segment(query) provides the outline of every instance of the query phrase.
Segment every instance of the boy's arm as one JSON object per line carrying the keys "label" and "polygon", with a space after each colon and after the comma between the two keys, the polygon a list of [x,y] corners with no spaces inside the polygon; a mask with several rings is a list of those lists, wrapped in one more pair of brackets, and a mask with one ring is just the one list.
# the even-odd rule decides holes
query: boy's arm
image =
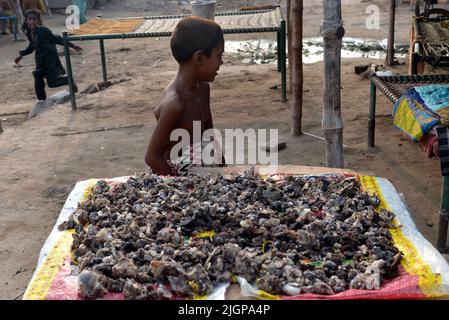
{"label": "boy's arm", "polygon": [[180,118],[183,112],[183,105],[178,101],[173,101],[163,107],[157,123],[150,140],[145,157],[145,161],[150,168],[157,174],[162,175],[171,175],[172,173],[170,167],[164,158],[164,154],[170,144],[170,136],[172,131],[176,129]]}
{"label": "boy's arm", "polygon": [[205,114],[206,120],[206,125],[205,130],[209,129],[213,129],[213,125],[212,116],[210,108],[210,87],[209,83],[205,82],[202,84],[206,87],[205,88],[207,99],[207,106]]}
{"label": "boy's arm", "polygon": [[30,54],[35,50],[34,46],[30,42],[27,48],[19,52],[19,56],[14,60],[16,64],[20,66],[20,62],[23,56],[29,55]]}
{"label": "boy's arm", "polygon": [[[52,43],[57,44],[63,46],[64,44],[63,37],[54,34],[51,30],[47,28],[47,36]],[[78,46],[73,44],[72,42],[68,41],[68,46],[78,51],[82,51],[82,48]]]}
{"label": "boy's arm", "polygon": [[31,54],[35,49],[31,42],[30,42],[27,48],[19,52],[20,56],[25,56]]}
{"label": "boy's arm", "polygon": [[[209,129],[213,129],[213,121],[211,112],[210,107],[210,87],[209,83],[206,83],[204,84],[207,85],[206,91],[207,89],[207,99],[206,118],[206,126],[205,130]],[[223,150],[221,150],[222,154],[222,159],[221,166],[226,166],[226,164]]]}

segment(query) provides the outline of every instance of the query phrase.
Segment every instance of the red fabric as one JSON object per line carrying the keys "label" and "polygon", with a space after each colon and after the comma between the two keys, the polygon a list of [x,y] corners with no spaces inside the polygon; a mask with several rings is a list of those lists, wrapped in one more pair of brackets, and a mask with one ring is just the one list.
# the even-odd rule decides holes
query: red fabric
{"label": "red fabric", "polygon": [[433,128],[432,131],[425,137],[420,140],[420,143],[425,153],[426,157],[430,159],[434,157],[438,158],[439,156],[439,144],[438,137],[436,132]]}
{"label": "red fabric", "polygon": [[380,290],[350,290],[337,294],[328,296],[312,294],[305,294],[293,297],[285,296],[282,297],[283,300],[356,300],[364,299],[363,300],[408,299],[421,299],[425,297],[418,285],[418,277],[408,274],[401,265],[399,268],[400,275],[392,280],[385,281],[382,285]]}
{"label": "red fabric", "polygon": [[[377,299],[421,299],[425,297],[418,285],[418,277],[409,275],[400,265],[399,270],[399,276],[393,279],[384,282],[380,290],[350,290],[337,294],[328,296],[312,294],[304,294],[292,297],[288,296],[282,296],[282,300],[346,300],[368,299],[372,300]],[[78,294],[79,284],[78,286],[77,276],[71,275],[70,258],[68,257],[65,261],[46,296],[46,300],[83,300]],[[107,300],[124,300],[123,294],[112,293],[114,294],[107,294],[103,299]]]}
{"label": "red fabric", "polygon": [[[71,275],[70,258],[71,256],[67,257],[58,274],[54,280],[50,289],[45,298],[47,300],[83,300],[78,293],[79,286],[78,281],[78,276]],[[102,299],[109,300],[124,300],[123,294],[109,293]]]}

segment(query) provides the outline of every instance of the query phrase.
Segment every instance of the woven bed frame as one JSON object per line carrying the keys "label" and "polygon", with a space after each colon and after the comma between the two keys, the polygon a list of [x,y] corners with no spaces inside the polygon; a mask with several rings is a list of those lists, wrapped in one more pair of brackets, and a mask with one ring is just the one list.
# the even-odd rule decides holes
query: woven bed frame
{"label": "woven bed frame", "polygon": [[[449,77],[448,73],[443,75],[423,75],[401,76],[379,76],[371,75],[370,92],[369,118],[368,129],[368,147],[373,148],[375,145],[375,127],[376,105],[376,92],[378,88],[394,105],[409,88],[420,85],[445,83],[449,83]],[[441,208],[439,214],[439,225],[437,239],[437,247],[440,252],[444,253],[448,251],[447,244],[447,238],[449,222],[449,176],[443,176],[443,180],[441,196]],[[440,158],[440,161],[445,160]]]}
{"label": "woven bed frame", "polygon": [[[120,19],[108,19],[104,22],[98,19],[94,19],[81,26],[81,28],[70,33],[67,31],[63,31],[64,47],[72,110],[77,110],[74,88],[74,84],[71,57],[68,42],[99,40],[103,80],[104,82],[108,81],[104,43],[104,40],[117,39],[147,38],[152,37],[170,37],[174,28],[179,20],[189,15],[169,15],[165,16],[157,16],[139,17]],[[281,74],[281,93],[283,102],[287,101],[287,69],[286,62],[287,56],[286,49],[286,23],[279,5],[274,9],[268,9],[245,11],[222,12],[216,13],[215,19],[222,27],[225,34],[254,33],[266,33],[277,32],[277,42],[278,70]],[[95,32],[97,26],[98,33]],[[128,19],[129,23],[125,23]]]}
{"label": "woven bed frame", "polygon": [[448,12],[443,16],[435,18],[421,17],[417,17],[413,19],[412,26],[410,33],[410,53],[409,74],[421,74],[424,70],[424,63],[428,63],[434,66],[443,64],[445,65],[449,64],[449,29],[441,26],[441,22],[449,20],[449,11],[445,11]]}

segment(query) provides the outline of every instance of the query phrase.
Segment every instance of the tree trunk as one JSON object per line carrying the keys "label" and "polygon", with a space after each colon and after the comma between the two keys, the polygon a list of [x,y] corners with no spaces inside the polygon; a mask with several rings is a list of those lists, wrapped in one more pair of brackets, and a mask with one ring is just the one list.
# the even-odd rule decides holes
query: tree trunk
{"label": "tree trunk", "polygon": [[291,70],[292,62],[292,47],[291,49],[292,41],[292,30],[291,9],[291,0],[287,0],[286,8],[287,14],[287,29],[288,49],[288,63],[289,69],[288,73],[289,77],[289,93],[292,93],[292,68]]}
{"label": "tree trunk", "polygon": [[302,63],[303,19],[303,0],[294,0],[291,6],[291,23],[292,27],[291,54],[291,63],[290,67],[292,75],[292,109],[293,113],[292,120],[292,134],[299,137],[302,133],[302,128],[301,124],[302,120],[303,85],[303,67]]}
{"label": "tree trunk", "polygon": [[395,18],[396,4],[396,0],[390,0],[390,6],[389,25],[388,44],[387,51],[386,64],[390,66],[394,66],[394,54],[395,56],[394,46],[395,38],[394,40],[395,30]]}
{"label": "tree trunk", "polygon": [[324,81],[323,111],[322,126],[326,142],[326,162],[328,167],[344,168],[343,151],[343,123],[341,115],[341,53],[342,39],[345,32],[342,21],[341,12],[341,0],[323,0],[324,18],[321,33],[323,37],[324,49]]}

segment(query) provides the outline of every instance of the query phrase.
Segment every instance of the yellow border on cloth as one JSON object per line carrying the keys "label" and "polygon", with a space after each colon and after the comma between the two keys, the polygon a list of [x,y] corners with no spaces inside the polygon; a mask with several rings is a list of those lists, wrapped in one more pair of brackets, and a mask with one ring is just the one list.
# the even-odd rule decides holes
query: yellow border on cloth
{"label": "yellow border on cloth", "polygon": [[[73,242],[73,236],[74,230],[66,230],[68,231],[61,232],[54,245],[40,267],[34,279],[25,294],[23,300],[45,300],[46,297],[68,254],[71,250],[71,246]],[[88,184],[79,202],[81,203],[87,200],[92,194],[93,187],[94,187],[98,180],[94,179],[90,179]]]}
{"label": "yellow border on cloth", "polygon": [[[409,274],[418,276],[418,284],[424,295],[428,297],[444,296],[445,295],[438,290],[438,286],[442,283],[442,279],[441,275],[433,273],[429,265],[422,260],[414,245],[411,242],[403,233],[396,218],[395,223],[399,227],[389,229],[396,247],[405,254],[404,255],[401,263],[404,268]],[[378,209],[385,209],[391,211],[383,195],[375,177],[369,176],[360,176],[360,181],[364,190],[370,193],[377,195],[381,202]]]}
{"label": "yellow border on cloth", "polygon": [[62,232],[52,249],[39,269],[39,270],[35,279],[25,294],[23,300],[44,300],[52,285],[64,261],[67,257],[67,255],[70,250],[73,240],[73,230],[67,230],[69,231]]}

